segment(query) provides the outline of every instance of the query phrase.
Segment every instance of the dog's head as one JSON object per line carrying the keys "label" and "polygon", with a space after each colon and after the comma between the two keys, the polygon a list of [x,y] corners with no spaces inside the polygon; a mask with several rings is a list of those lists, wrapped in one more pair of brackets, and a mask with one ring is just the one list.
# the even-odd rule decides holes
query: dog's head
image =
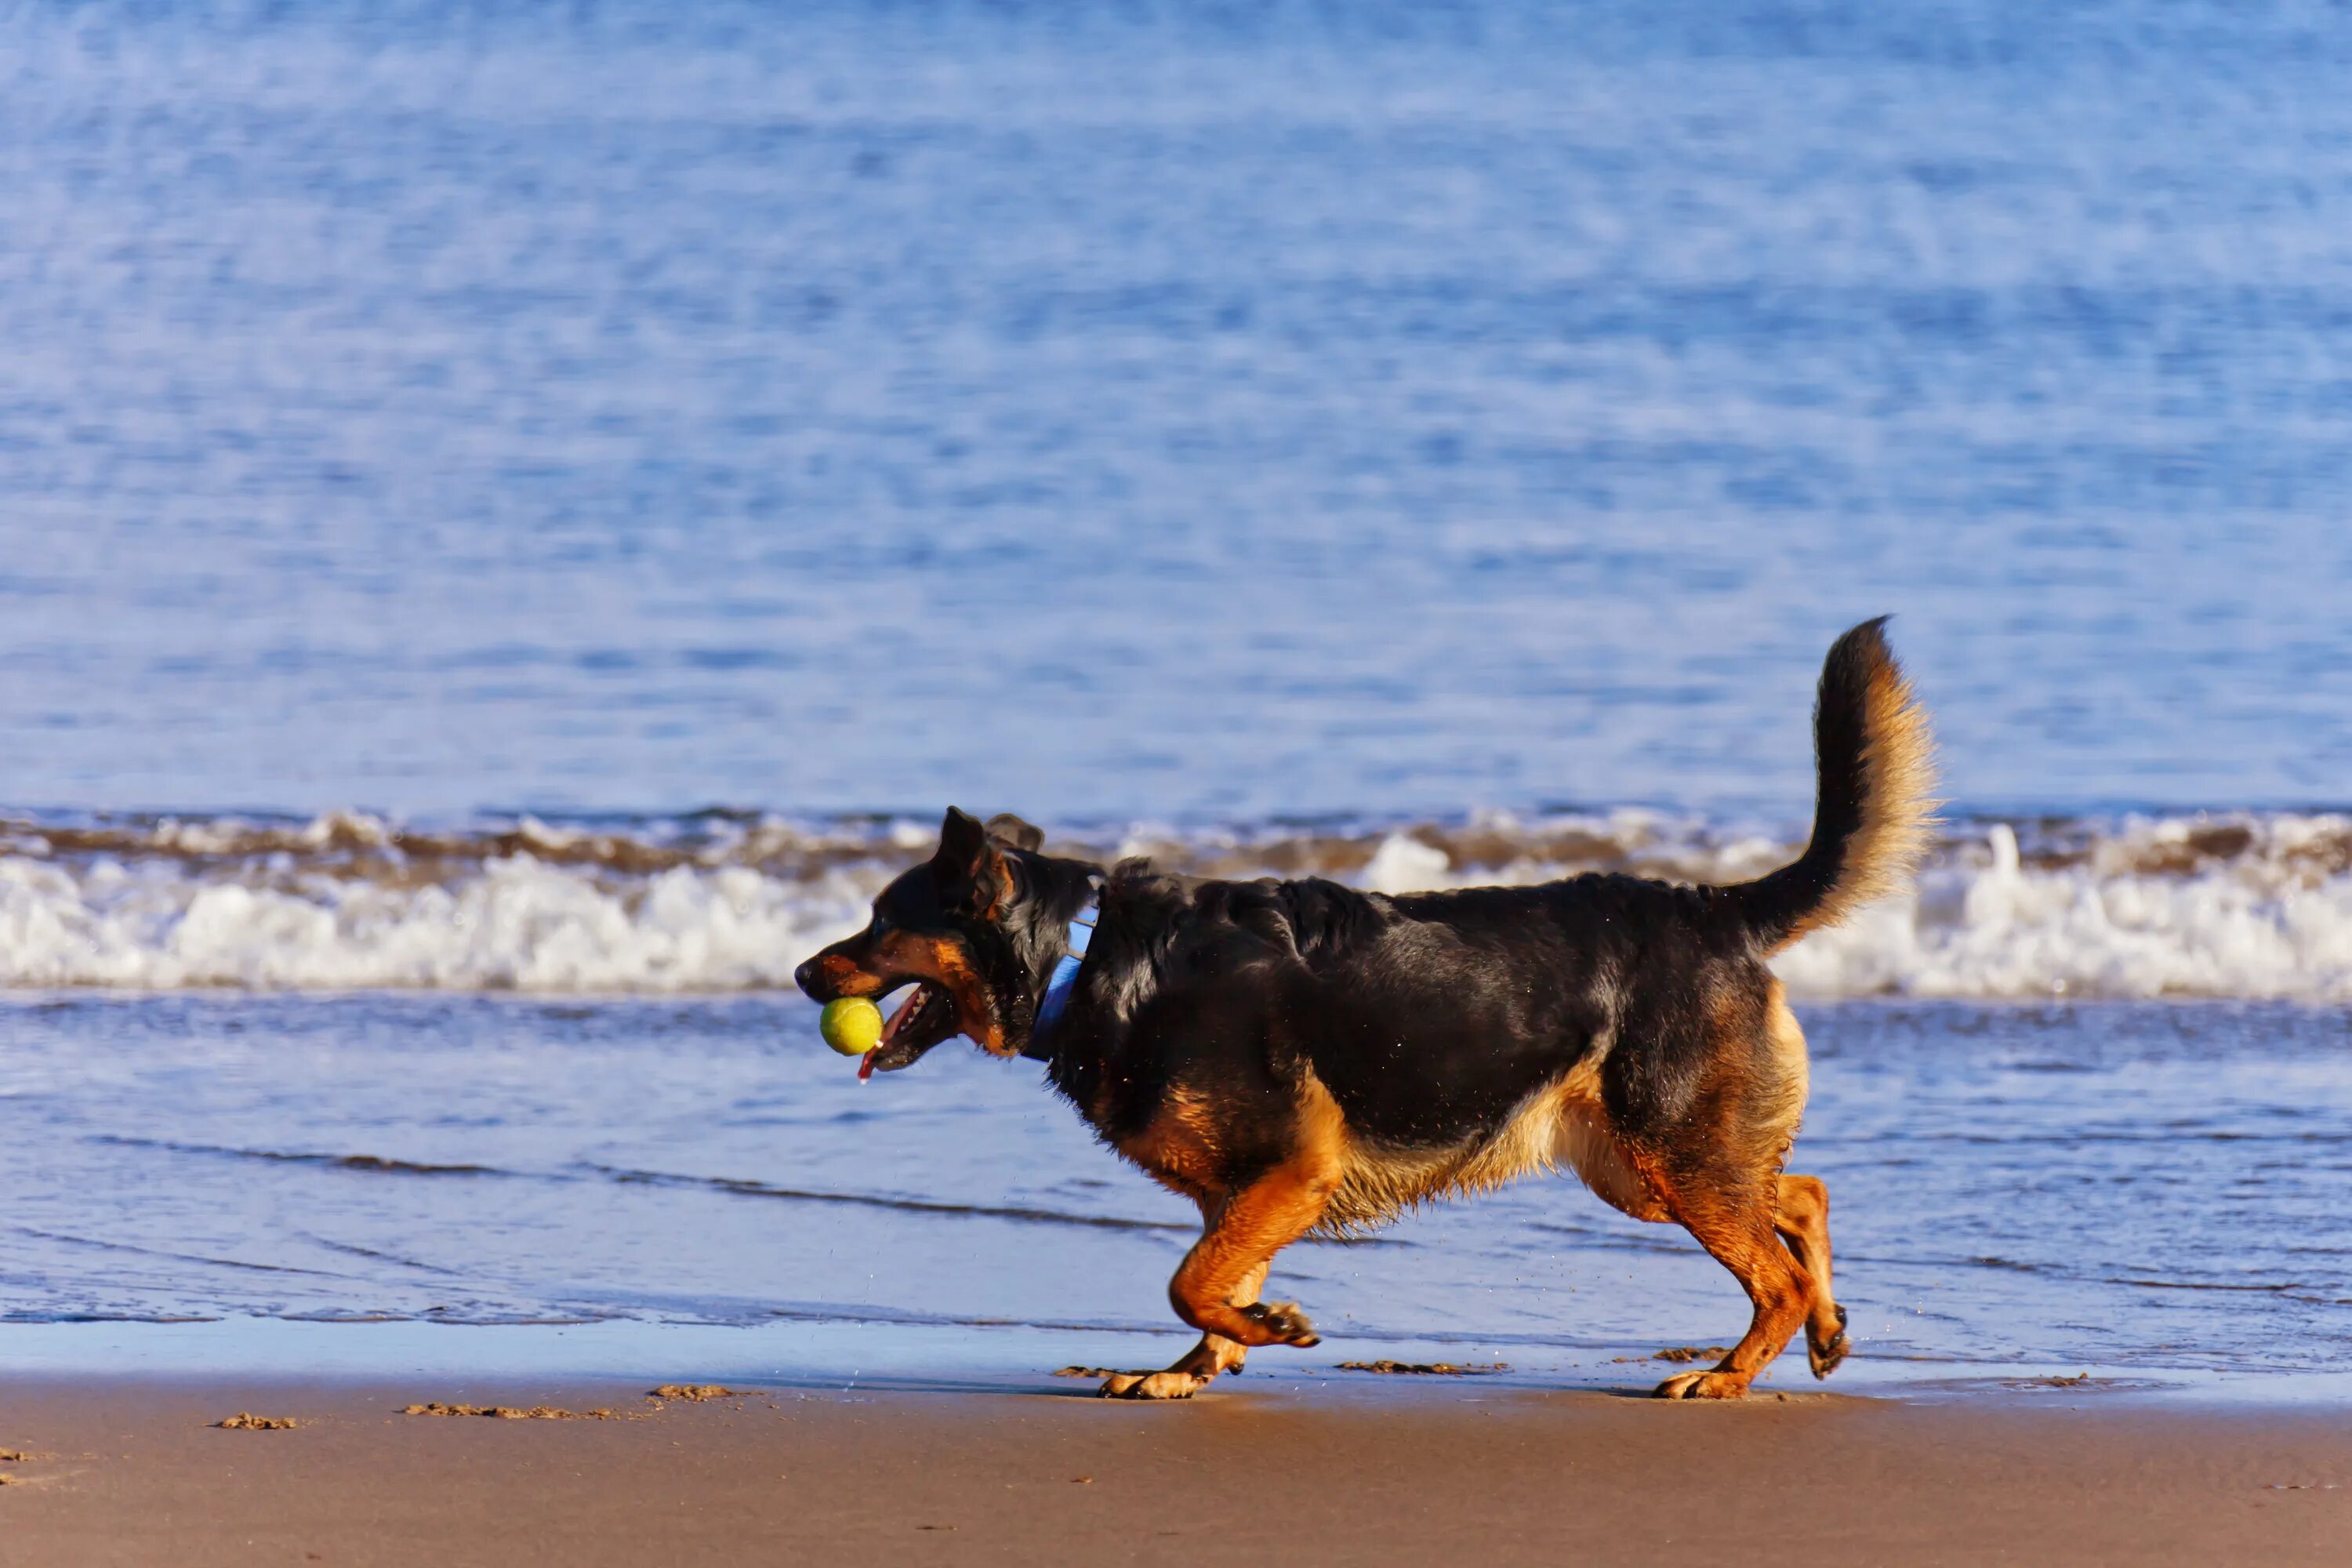
{"label": "dog's head", "polygon": [[887,1019],[881,1042],[862,1064],[861,1072],[903,1068],[953,1035],[963,1034],[993,1056],[1016,1058],[1026,1048],[1037,1001],[1062,946],[1066,919],[1084,900],[1086,867],[1037,855],[1043,833],[1017,817],[1001,816],[985,824],[950,806],[933,858],[897,877],[875,899],[866,929],[821,951],[794,973],[800,989],[818,1003],[851,996],[880,998],[910,984],[912,988]]}

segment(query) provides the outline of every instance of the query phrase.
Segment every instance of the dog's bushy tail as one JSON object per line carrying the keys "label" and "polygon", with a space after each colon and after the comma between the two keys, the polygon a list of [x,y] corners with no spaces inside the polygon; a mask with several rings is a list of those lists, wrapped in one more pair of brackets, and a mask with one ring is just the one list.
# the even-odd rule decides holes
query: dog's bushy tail
{"label": "dog's bushy tail", "polygon": [[1822,669],[1814,716],[1818,774],[1817,809],[1811,841],[1798,860],[1761,879],[1727,889],[1735,910],[1768,952],[1785,947],[1809,932],[1837,924],[1859,906],[1900,888],[1917,867],[1935,823],[1933,737],[1928,721],[1885,643],[1883,616],[1850,629],[1832,647]]}

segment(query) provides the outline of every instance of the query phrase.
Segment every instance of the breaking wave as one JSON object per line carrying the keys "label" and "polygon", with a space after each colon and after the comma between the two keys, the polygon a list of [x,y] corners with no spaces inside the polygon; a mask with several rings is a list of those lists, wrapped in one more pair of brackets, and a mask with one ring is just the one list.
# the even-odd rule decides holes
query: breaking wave
{"label": "breaking wave", "polygon": [[[0,818],[0,985],[10,987],[522,990],[542,992],[716,992],[787,987],[799,958],[860,922],[872,893],[933,842],[929,824],[879,816],[804,821],[730,813],[556,824],[526,817],[432,830],[347,812],[309,818]],[[1913,894],[1869,909],[1843,929],[1811,937],[1776,961],[1792,993],[1803,996],[2352,998],[2352,816],[2215,812],[2182,816],[1961,821],[1948,828]],[[1053,847],[1101,858],[1146,854],[1169,868],[1210,876],[1322,875],[1391,893],[1613,870],[1684,881],[1740,881],[1793,857],[1799,836],[1629,810],[1523,818],[1488,813],[1454,823],[1362,823],[1197,831],[1129,826],[1057,833]]]}

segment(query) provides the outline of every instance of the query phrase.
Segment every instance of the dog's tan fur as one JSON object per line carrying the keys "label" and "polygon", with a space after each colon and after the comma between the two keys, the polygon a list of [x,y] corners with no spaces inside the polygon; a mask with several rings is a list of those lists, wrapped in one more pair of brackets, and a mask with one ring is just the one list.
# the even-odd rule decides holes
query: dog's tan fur
{"label": "dog's tan fur", "polygon": [[1337,1234],[1370,1228],[1425,1203],[1489,1191],[1566,1165],[1601,1199],[1637,1218],[1664,1220],[1667,1215],[1631,1163],[1607,1120],[1599,1093],[1601,1062],[1593,1058],[1527,1099],[1493,1136],[1448,1150],[1402,1149],[1350,1139],[1339,1189],[1318,1228]]}
{"label": "dog's tan fur", "polygon": [[1839,925],[1859,907],[1897,891],[1907,884],[1925,857],[1937,825],[1935,746],[1931,721],[1897,665],[1882,652],[1870,676],[1864,707],[1867,741],[1863,756],[1866,783],[1862,826],[1847,847],[1840,876],[1828,897],[1769,949],[1777,952],[1810,932]]}

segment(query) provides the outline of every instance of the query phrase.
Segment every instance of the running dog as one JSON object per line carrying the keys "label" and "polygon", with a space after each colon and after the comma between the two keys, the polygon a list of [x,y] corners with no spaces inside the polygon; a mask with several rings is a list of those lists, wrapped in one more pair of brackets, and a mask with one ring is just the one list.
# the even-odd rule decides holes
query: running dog
{"label": "running dog", "polygon": [[1111,1375],[1101,1392],[1118,1398],[1184,1398],[1242,1363],[1249,1347],[1318,1343],[1306,1313],[1259,1296],[1275,1254],[1308,1233],[1345,1233],[1386,1221],[1410,1206],[1566,1164],[1602,1200],[1639,1220],[1679,1223],[1740,1282],[1754,1308],[1747,1332],[1717,1365],[1665,1380],[1664,1398],[1739,1398],[1803,1326],[1811,1371],[1826,1377],[1847,1354],[1846,1314],[1832,1298],[1827,1189],[1818,1178],[1784,1172],[1809,1089],[1806,1045],[1767,957],[1904,883],[1920,859],[1933,819],[1930,726],[1886,646],[1879,619],[1851,629],[1829,650],[1814,714],[1819,798],[1811,843],[1792,864],[1739,886],[1687,887],[1618,875],[1389,897],[1322,879],[1202,880],[1159,874],[1141,859],[1103,867],[1041,853],[1041,832],[1016,817],[947,812],[936,853],[882,890],[865,930],[818,952],[795,975],[812,999],[883,995],[912,984],[860,1072],[901,1070],[957,1033],[994,1056],[1044,1059],[1051,1085],[1118,1154],[1200,1206],[1205,1228],[1169,1285],[1175,1313],[1203,1337],[1165,1371]]}

